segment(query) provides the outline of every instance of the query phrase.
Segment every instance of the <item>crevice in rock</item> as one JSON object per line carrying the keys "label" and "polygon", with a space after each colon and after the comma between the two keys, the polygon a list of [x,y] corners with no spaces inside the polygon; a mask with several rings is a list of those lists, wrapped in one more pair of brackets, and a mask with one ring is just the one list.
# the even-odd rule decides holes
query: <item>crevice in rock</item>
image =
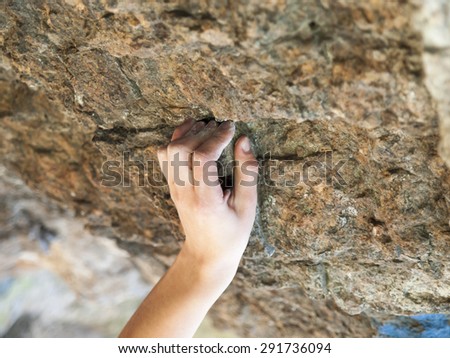
{"label": "crevice in rock", "polygon": [[121,73],[126,79],[130,85],[130,86],[135,97],[138,99],[143,97],[142,92],[139,86],[136,82],[136,81],[129,77],[123,67],[123,63],[121,58],[116,57],[115,60]]}
{"label": "crevice in rock", "polygon": [[156,131],[166,127],[166,125],[158,125],[153,127],[135,128],[120,126],[115,127],[108,129],[97,128],[92,139],[93,142],[105,142],[109,144],[123,144],[126,140],[135,135],[139,133],[143,133]]}

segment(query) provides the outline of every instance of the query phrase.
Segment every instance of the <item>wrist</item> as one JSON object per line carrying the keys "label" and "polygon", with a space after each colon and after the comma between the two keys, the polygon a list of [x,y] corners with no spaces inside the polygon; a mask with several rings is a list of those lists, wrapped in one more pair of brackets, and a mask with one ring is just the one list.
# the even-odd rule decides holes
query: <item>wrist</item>
{"label": "wrist", "polygon": [[197,250],[192,249],[186,241],[178,256],[177,261],[189,270],[198,278],[198,280],[206,284],[226,288],[235,276],[241,257],[233,258],[226,256],[219,257],[211,255],[200,254]]}

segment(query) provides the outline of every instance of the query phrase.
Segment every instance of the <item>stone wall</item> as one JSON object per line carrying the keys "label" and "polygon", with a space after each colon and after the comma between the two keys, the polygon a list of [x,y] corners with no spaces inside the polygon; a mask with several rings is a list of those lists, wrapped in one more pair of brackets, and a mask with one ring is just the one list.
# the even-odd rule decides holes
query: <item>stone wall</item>
{"label": "stone wall", "polygon": [[[156,148],[167,142],[173,128],[187,117],[237,121],[239,133],[249,133],[262,168],[257,222],[236,279],[212,311],[216,325],[230,327],[245,336],[372,336],[378,318],[394,314],[449,312],[450,297],[449,242],[449,173],[438,153],[439,132],[438,113],[424,82],[422,38],[411,23],[415,5],[407,1],[216,1],[37,1],[7,1],[2,3],[0,42],[2,49],[0,68],[1,160],[9,169],[18,173],[29,186],[88,220],[90,232],[115,239],[121,247],[162,267],[168,266],[183,242],[176,214],[166,187],[152,185],[146,180],[161,172],[151,164],[140,186],[137,162],[154,161]],[[131,180],[112,187],[105,185],[104,161],[116,161]]]}

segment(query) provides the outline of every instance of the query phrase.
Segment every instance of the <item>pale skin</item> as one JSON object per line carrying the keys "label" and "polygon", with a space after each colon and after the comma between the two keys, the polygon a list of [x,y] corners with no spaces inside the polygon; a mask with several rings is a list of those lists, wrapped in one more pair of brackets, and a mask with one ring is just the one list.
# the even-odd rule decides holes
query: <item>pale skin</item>
{"label": "pale skin", "polygon": [[[176,206],[185,236],[185,241],[174,263],[142,303],[121,332],[120,337],[192,337],[210,308],[228,286],[236,273],[240,260],[247,245],[256,214],[257,194],[256,178],[258,171],[258,164],[252,152],[249,140],[244,136],[239,138],[234,149],[236,163],[233,189],[223,191],[219,182],[215,163],[224,149],[232,140],[235,130],[233,122],[224,122],[219,125],[214,121],[207,123],[187,120],[175,130],[168,146],[159,149],[158,154],[159,163],[167,180],[172,200]],[[172,164],[177,158],[190,164],[175,168]]]}

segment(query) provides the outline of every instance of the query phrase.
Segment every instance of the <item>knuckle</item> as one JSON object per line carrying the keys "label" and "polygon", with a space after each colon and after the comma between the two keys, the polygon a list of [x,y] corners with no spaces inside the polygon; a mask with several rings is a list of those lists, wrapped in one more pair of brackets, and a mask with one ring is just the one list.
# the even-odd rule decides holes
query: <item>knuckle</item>
{"label": "knuckle", "polygon": [[180,152],[184,150],[185,148],[185,147],[182,143],[178,142],[171,142],[168,146],[168,150],[171,152]]}
{"label": "knuckle", "polygon": [[201,165],[203,165],[207,163],[210,159],[209,158],[209,154],[203,151],[195,151],[193,155],[193,160],[197,162]]}
{"label": "knuckle", "polygon": [[208,201],[203,198],[200,196],[196,196],[194,200],[193,199],[192,207],[194,211],[200,214],[204,213],[208,208]]}

